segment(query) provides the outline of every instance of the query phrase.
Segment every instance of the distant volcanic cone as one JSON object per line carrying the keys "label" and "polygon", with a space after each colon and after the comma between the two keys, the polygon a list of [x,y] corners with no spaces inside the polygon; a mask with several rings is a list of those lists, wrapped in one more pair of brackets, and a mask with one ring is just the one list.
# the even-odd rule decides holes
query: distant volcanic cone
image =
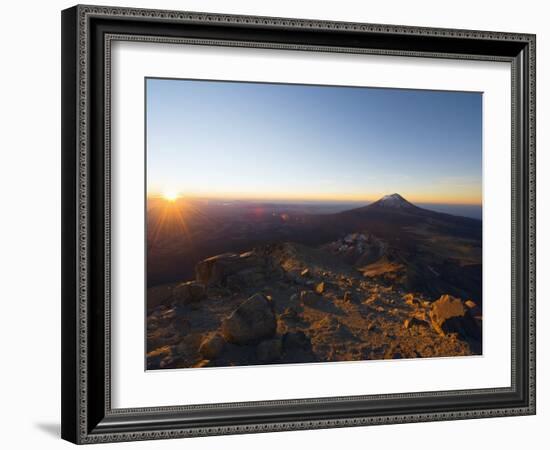
{"label": "distant volcanic cone", "polygon": [[366,208],[372,209],[376,209],[380,208],[387,209],[412,210],[417,210],[421,208],[419,208],[408,201],[397,193],[385,196],[373,203]]}

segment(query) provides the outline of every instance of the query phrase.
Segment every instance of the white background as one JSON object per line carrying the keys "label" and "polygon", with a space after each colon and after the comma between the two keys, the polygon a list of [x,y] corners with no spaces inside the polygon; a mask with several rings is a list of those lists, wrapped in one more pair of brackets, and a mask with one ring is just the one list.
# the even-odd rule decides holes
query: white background
{"label": "white background", "polygon": [[[71,6],[71,2],[53,0],[49,2],[25,2],[3,5],[1,88],[2,160],[0,182],[2,213],[0,240],[3,314],[0,329],[3,352],[0,389],[1,432],[0,442],[4,448],[68,448],[70,444],[59,441],[60,313],[60,151],[60,9]],[[437,1],[391,1],[362,3],[342,0],[338,2],[254,1],[150,1],[134,0],[130,3],[111,0],[107,4],[249,14],[511,31],[538,33],[538,39],[538,164],[539,181],[538,188],[538,273],[540,278],[538,293],[538,416],[314,431],[221,437],[188,440],[118,444],[119,448],[258,448],[297,448],[304,446],[332,449],[344,442],[351,447],[428,448],[462,449],[467,448],[541,448],[549,418],[550,392],[547,386],[550,328],[544,326],[550,310],[546,301],[550,292],[544,278],[550,269],[548,256],[550,239],[542,230],[550,226],[549,201],[544,201],[550,187],[550,178],[541,176],[550,169],[547,149],[550,145],[546,124],[549,120],[550,90],[543,80],[550,79],[547,16],[543,1],[463,1],[443,4]]]}
{"label": "white background", "polygon": [[[277,51],[258,49],[165,45],[117,41],[112,48],[112,233],[112,350],[113,376],[112,405],[116,408],[125,408],[172,405],[394,393],[510,386],[511,249],[510,236],[511,185],[510,106],[511,75],[509,63],[341,54]],[[483,92],[483,260],[484,264],[483,289],[484,330],[483,356],[402,360],[223,368],[151,371],[143,371],[144,301],[144,211],[143,198],[145,173],[143,152],[144,76],[177,77],[389,87],[445,89]],[[346,383],[333,383],[337,379],[344,379]]]}

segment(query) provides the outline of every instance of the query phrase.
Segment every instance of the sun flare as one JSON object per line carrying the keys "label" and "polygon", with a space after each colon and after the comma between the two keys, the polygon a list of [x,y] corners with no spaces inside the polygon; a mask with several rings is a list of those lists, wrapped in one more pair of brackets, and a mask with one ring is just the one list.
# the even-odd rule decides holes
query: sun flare
{"label": "sun flare", "polygon": [[167,192],[163,192],[162,197],[167,201],[171,202],[175,202],[179,197],[178,193],[174,191],[165,191]]}

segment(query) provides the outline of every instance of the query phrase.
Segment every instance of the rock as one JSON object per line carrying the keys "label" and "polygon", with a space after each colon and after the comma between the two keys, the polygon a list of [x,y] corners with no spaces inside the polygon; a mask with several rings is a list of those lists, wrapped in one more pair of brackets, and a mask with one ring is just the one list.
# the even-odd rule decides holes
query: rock
{"label": "rock", "polygon": [[265,283],[265,274],[261,267],[252,267],[254,268],[245,269],[238,272],[232,275],[227,275],[225,282],[228,288],[235,290],[239,290],[243,288],[249,287]]}
{"label": "rock", "polygon": [[265,340],[259,343],[256,349],[256,354],[258,359],[262,362],[272,362],[280,359],[282,352],[282,342],[280,338],[275,338],[273,339]]}
{"label": "rock", "polygon": [[433,328],[441,335],[454,332],[458,333],[463,337],[470,337],[476,339],[480,339],[481,335],[481,330],[478,324],[470,314],[462,301],[458,298],[448,295],[442,295],[438,300],[432,303],[429,315]]}
{"label": "rock", "polygon": [[215,334],[216,335],[206,337],[202,342],[199,348],[199,353],[206,359],[210,360],[218,358],[223,352],[226,343],[222,336]]}
{"label": "rock", "polygon": [[346,291],[344,294],[344,296],[343,300],[346,302],[351,302],[353,301],[352,294],[350,291]]}
{"label": "rock", "polygon": [[325,284],[324,282],[320,282],[320,283],[316,285],[315,290],[316,293],[320,295],[321,294],[324,292],[325,288]]}
{"label": "rock", "polygon": [[277,325],[275,316],[271,304],[264,295],[257,293],[252,296],[244,302],[225,319],[222,321],[222,334],[226,341],[240,345],[257,342],[264,339],[272,337],[275,334]]}
{"label": "rock", "polygon": [[464,303],[464,304],[467,308],[472,309],[477,307],[477,304],[471,300],[466,300]]}
{"label": "rock", "polygon": [[441,336],[446,334],[443,329],[443,325],[450,319],[457,317],[463,317],[466,312],[464,305],[460,299],[449,295],[442,295],[439,299],[432,304],[430,312],[430,317],[433,327]]}
{"label": "rock", "polygon": [[208,258],[198,263],[195,268],[196,276],[197,281],[207,284],[218,284],[225,280],[227,274],[227,270],[224,270],[232,263],[238,261],[238,254],[227,253]]}
{"label": "rock", "polygon": [[185,305],[198,302],[206,297],[206,289],[205,285],[199,282],[195,281],[190,281],[183,283],[179,284],[173,289],[172,293],[173,303],[179,303]]}
{"label": "rock", "polygon": [[482,312],[481,309],[474,301],[470,300],[466,300],[464,303],[465,305],[468,309],[468,311],[473,317],[481,319]]}
{"label": "rock", "polygon": [[310,275],[310,273],[309,268],[306,268],[302,270],[300,274],[302,277],[306,277]]}
{"label": "rock", "polygon": [[407,294],[402,297],[402,298],[406,304],[413,306],[417,306],[420,305],[420,300],[414,297],[414,295],[410,293]]}
{"label": "rock", "polygon": [[241,254],[227,253],[208,258],[198,263],[195,268],[196,276],[197,281],[206,285],[225,285],[228,277],[243,271],[250,271],[240,275],[243,277],[255,277],[255,274],[263,270],[265,261],[253,252],[248,252]]}
{"label": "rock", "polygon": [[283,337],[282,341],[283,347],[285,351],[300,350],[310,351],[312,347],[310,339],[307,337],[303,331],[298,331],[294,332],[287,332]]}

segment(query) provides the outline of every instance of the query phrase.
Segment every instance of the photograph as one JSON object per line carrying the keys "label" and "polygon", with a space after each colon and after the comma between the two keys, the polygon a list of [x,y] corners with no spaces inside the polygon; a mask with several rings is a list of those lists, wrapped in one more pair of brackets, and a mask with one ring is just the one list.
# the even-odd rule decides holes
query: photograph
{"label": "photograph", "polygon": [[147,370],[423,358],[482,355],[482,92],[471,92],[184,79],[145,78],[146,218],[146,366]]}
{"label": "photograph", "polygon": [[[525,447],[525,440],[536,442],[546,418],[537,411],[539,400],[536,342],[546,330],[536,327],[537,304],[537,206],[536,109],[539,104],[536,76],[541,42],[550,35],[542,14],[493,15],[495,4],[443,13],[433,0],[427,9],[399,0],[402,7],[347,8],[337,3],[331,11],[282,6],[242,8],[209,1],[208,9],[181,4],[145,5],[63,5],[56,21],[33,22],[42,37],[19,54],[37,54],[36,47],[57,48],[61,68],[52,72],[45,106],[58,105],[61,114],[42,114],[38,132],[29,133],[29,114],[19,95],[10,111],[25,111],[22,127],[13,129],[14,149],[28,138],[43,164],[30,164],[28,151],[7,152],[54,183],[60,195],[55,240],[35,224],[50,208],[45,183],[31,183],[28,195],[11,195],[17,205],[34,216],[5,222],[23,230],[22,239],[8,239],[25,270],[11,298],[19,299],[21,287],[29,285],[28,257],[20,243],[38,239],[58,249],[61,264],[45,263],[36,276],[45,276],[60,293],[60,308],[38,301],[42,311],[28,315],[52,328],[52,339],[44,348],[61,347],[58,359],[48,351],[19,364],[29,376],[28,387],[55,386],[34,396],[47,401],[50,414],[38,404],[34,410],[37,443],[55,428],[63,440],[76,444],[131,442],[149,448],[157,444],[145,441],[205,437],[239,446],[295,447],[340,442],[357,442],[425,448],[427,433],[451,449],[464,447],[463,439],[448,440],[453,428],[484,446]],[[15,72],[21,83],[6,83],[8,96],[21,93],[31,66]],[[20,415],[12,442],[31,435],[29,418]],[[43,145],[48,132],[61,146],[61,158],[52,158]],[[9,165],[9,194],[28,176]],[[9,336],[21,336],[21,321],[8,321]],[[36,383],[36,368],[51,364],[46,379]],[[22,395],[13,388],[13,409],[20,409]],[[30,348],[36,348],[36,332],[28,334]],[[24,207],[23,198],[33,199],[32,207]],[[54,249],[41,253],[51,260]]]}

